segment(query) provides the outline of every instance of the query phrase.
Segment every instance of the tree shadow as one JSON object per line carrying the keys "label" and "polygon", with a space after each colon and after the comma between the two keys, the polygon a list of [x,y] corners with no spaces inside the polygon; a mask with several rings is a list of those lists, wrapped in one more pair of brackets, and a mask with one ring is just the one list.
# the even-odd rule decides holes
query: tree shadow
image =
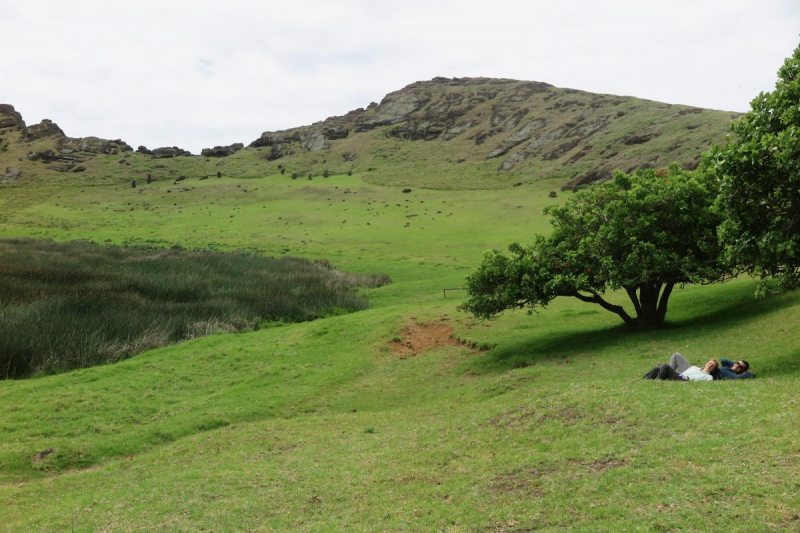
{"label": "tree shadow", "polygon": [[773,357],[759,364],[758,368],[753,370],[756,376],[763,376],[772,375],[779,376],[794,375],[800,373],[800,349],[791,352],[787,352]]}
{"label": "tree shadow", "polygon": [[[503,343],[474,361],[471,369],[484,373],[503,372],[532,365],[538,362],[553,360],[563,360],[576,355],[602,351],[616,346],[627,351],[636,339],[650,343],[675,342],[676,334],[682,337],[700,334],[708,334],[722,330],[728,330],[751,321],[800,304],[800,291],[792,293],[756,300],[753,295],[754,284],[741,284],[724,293],[718,304],[708,303],[706,295],[699,292],[684,299],[682,306],[691,310],[693,301],[698,304],[702,302],[708,310],[697,314],[684,313],[660,328],[652,329],[636,329],[621,325],[590,330],[582,329],[571,329],[558,332],[545,332],[521,342]],[[759,369],[761,375],[776,373],[781,374],[800,371],[800,351],[766,361]]]}

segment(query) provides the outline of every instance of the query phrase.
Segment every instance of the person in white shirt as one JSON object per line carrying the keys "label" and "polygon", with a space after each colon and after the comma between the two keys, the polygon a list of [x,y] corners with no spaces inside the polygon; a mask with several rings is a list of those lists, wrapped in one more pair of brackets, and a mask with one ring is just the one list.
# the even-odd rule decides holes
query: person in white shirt
{"label": "person in white shirt", "polygon": [[701,368],[690,364],[681,354],[677,353],[671,357],[670,363],[661,365],[657,365],[642,378],[645,379],[654,379],[684,381],[711,381],[714,379],[712,374],[719,368],[719,362],[715,359],[710,360]]}

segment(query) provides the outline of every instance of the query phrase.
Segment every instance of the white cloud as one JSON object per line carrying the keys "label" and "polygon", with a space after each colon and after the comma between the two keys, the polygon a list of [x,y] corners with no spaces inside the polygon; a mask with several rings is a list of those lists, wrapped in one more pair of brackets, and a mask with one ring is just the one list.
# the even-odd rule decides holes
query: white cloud
{"label": "white cloud", "polygon": [[351,1],[243,2],[80,2],[0,0],[0,50],[9,51],[0,56],[0,102],[14,104],[29,124],[51,117],[71,136],[121,137],[134,146],[178,145],[196,152],[210,145],[252,141],[262,132],[302,125],[360,107],[414,81],[442,76],[492,76],[542,81],[562,86],[742,112],[759,91],[772,89],[778,67],[798,44],[800,6],[789,0],[736,1],[684,0],[661,2],[611,0],[604,2],[565,0],[559,3],[500,0],[492,2]]}

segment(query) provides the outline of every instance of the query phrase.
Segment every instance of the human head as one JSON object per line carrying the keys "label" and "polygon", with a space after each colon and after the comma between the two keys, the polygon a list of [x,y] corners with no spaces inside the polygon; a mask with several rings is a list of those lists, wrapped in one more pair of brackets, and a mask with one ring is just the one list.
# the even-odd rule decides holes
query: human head
{"label": "human head", "polygon": [[731,369],[737,374],[743,374],[749,370],[749,363],[744,360],[739,360],[732,365]]}
{"label": "human head", "polygon": [[716,371],[719,367],[719,362],[715,359],[710,359],[704,366],[702,370],[707,373],[712,373]]}

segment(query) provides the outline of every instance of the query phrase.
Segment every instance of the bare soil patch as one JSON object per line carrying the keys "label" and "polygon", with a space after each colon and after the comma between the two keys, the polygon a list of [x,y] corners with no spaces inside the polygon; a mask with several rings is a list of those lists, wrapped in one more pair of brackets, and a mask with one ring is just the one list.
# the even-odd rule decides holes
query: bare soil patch
{"label": "bare soil patch", "polygon": [[389,342],[393,354],[403,358],[415,356],[430,350],[446,346],[465,346],[463,342],[454,337],[452,327],[448,324],[449,318],[445,317],[441,317],[424,323],[418,322],[416,318],[412,318],[410,322],[404,326],[400,340],[396,339]]}

